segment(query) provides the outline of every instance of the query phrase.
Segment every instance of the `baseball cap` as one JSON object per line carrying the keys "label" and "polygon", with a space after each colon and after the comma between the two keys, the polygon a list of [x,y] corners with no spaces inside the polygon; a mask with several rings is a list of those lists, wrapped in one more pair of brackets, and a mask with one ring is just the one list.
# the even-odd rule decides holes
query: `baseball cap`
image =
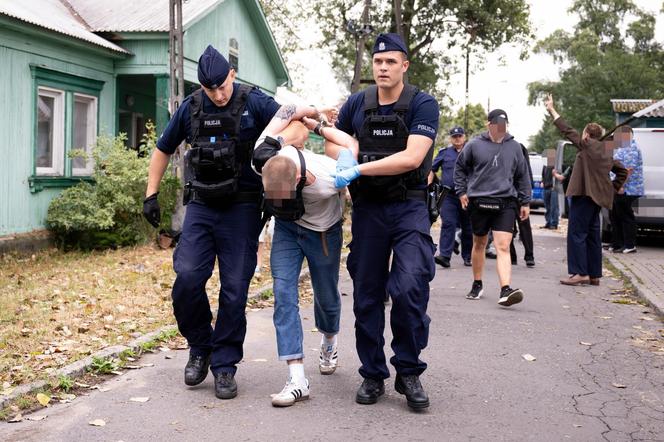
{"label": "baseball cap", "polygon": [[495,109],[490,112],[489,113],[487,119],[490,123],[495,124],[502,122],[507,123],[509,122],[507,115],[505,111],[501,109]]}

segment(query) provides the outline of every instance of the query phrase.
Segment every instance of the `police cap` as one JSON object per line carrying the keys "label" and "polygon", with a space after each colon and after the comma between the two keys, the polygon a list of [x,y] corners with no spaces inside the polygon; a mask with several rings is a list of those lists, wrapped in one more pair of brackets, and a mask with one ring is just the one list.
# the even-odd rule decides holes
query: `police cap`
{"label": "police cap", "polygon": [[465,135],[465,131],[463,127],[459,126],[455,126],[457,127],[453,127],[449,132],[449,134],[450,136]]}
{"label": "police cap", "polygon": [[198,61],[198,79],[200,84],[210,89],[215,89],[224,83],[230,71],[230,65],[226,58],[212,46],[208,45]]}
{"label": "police cap", "polygon": [[408,52],[405,44],[403,40],[399,34],[393,33],[382,33],[377,36],[371,55],[382,52],[394,51],[398,51],[402,52],[408,56]]}

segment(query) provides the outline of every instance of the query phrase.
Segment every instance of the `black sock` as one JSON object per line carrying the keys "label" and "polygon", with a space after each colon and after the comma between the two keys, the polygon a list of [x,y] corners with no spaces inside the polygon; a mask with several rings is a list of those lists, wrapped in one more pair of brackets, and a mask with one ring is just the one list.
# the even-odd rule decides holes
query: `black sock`
{"label": "black sock", "polygon": [[474,280],[473,284],[476,285],[482,286],[482,280]]}
{"label": "black sock", "polygon": [[501,287],[501,293],[503,293],[512,289],[510,287],[509,285],[506,285]]}

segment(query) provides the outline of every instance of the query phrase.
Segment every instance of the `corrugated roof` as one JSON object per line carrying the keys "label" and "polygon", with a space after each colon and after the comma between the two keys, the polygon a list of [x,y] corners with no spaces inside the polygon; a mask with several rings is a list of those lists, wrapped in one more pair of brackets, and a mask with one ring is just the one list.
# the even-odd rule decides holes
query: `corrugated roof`
{"label": "corrugated roof", "polygon": [[[152,0],[148,1],[126,0],[101,1],[97,0],[67,0],[73,7],[85,20],[93,32],[169,32],[169,0]],[[225,0],[190,0],[183,3],[183,27],[187,27],[190,22],[194,21],[200,16]]]}
{"label": "corrugated roof", "polygon": [[4,1],[0,2],[0,13],[31,24],[62,34],[82,40],[121,53],[129,53],[128,51],[95,34],[87,27],[85,22],[67,7],[66,1],[54,0],[40,0],[38,1]]}
{"label": "corrugated roof", "polygon": [[623,113],[634,113],[644,109],[656,102],[656,100],[648,99],[611,99],[612,106],[614,112]]}
{"label": "corrugated roof", "polygon": [[652,104],[652,105],[645,108],[636,115],[640,118],[664,118],[664,99],[659,101]]}

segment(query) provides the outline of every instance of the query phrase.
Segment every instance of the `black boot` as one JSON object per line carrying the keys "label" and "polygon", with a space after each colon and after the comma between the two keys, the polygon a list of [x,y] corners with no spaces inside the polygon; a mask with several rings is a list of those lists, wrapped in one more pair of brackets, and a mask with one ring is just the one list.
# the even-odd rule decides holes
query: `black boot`
{"label": "black boot", "polygon": [[384,380],[377,380],[368,378],[364,378],[363,382],[359,388],[356,395],[356,402],[362,404],[372,404],[376,403],[379,397],[384,394]]}
{"label": "black boot", "polygon": [[401,375],[397,374],[395,381],[395,389],[397,392],[406,396],[408,406],[413,409],[417,410],[427,408],[429,407],[429,399],[420,382],[418,375]]}
{"label": "black boot", "polygon": [[184,376],[184,381],[186,385],[191,386],[197,385],[204,381],[208,372],[210,364],[210,355],[206,356],[202,356],[190,355],[188,362],[185,367]]}
{"label": "black boot", "polygon": [[234,373],[222,372],[215,375],[215,394],[217,398],[222,399],[231,399],[237,397],[237,384],[234,378]]}

